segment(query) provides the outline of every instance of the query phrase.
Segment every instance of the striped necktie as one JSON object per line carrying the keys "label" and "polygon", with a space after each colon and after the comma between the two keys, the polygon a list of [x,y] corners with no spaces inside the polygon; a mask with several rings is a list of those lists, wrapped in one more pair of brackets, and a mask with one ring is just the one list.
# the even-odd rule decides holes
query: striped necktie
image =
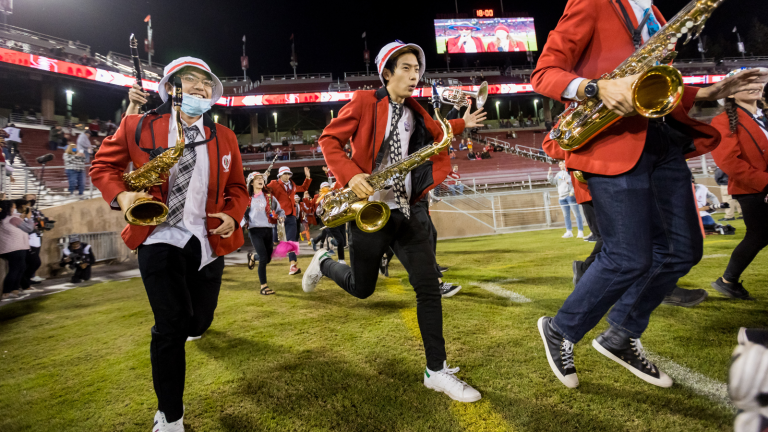
{"label": "striped necktie", "polygon": [[[168,202],[169,212],[166,221],[173,227],[183,220],[183,213],[187,191],[189,186],[196,162],[196,153],[195,148],[187,148],[184,153],[178,164],[178,169],[173,188],[169,196]],[[199,132],[198,127],[193,125],[192,127],[183,126],[183,132],[188,143],[193,143]]]}
{"label": "striped necktie", "polygon": [[[394,102],[390,102],[392,113],[392,121],[390,127],[390,137],[389,160],[390,166],[402,160],[402,147],[399,129],[399,122],[402,117],[403,111],[403,105]],[[410,208],[404,183],[402,176],[396,176],[393,180],[395,196],[396,201],[402,213],[408,218],[410,217]]]}

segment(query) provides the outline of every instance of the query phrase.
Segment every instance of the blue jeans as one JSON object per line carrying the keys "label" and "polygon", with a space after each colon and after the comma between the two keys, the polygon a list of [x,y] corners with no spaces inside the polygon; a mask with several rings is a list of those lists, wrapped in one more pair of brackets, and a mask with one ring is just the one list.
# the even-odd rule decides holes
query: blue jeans
{"label": "blue jeans", "polygon": [[703,225],[705,226],[712,225],[712,226],[716,224],[714,218],[713,220],[712,216],[706,215],[708,216],[701,216],[702,222]]}
{"label": "blue jeans", "polygon": [[454,185],[449,185],[449,190],[452,196],[453,195],[459,195],[463,194],[464,190],[464,185],[462,184],[458,184]]}
{"label": "blue jeans", "polygon": [[664,123],[651,122],[649,128],[644,150],[636,166],[628,172],[617,176],[587,175],[604,247],[564,303],[554,319],[554,328],[568,340],[575,343],[596,326],[609,309],[608,321],[610,325],[624,331],[634,338],[639,338],[647,327],[651,313],[675,287],[678,279],[686,274],[702,257],[703,241],[699,225],[699,217],[691,185],[691,175],[682,153],[681,145],[671,141],[667,132],[671,129]]}
{"label": "blue jeans", "polygon": [[85,172],[67,169],[66,173],[69,185],[69,192],[72,193],[76,188],[79,192],[79,195],[83,195],[85,186]]}
{"label": "blue jeans", "polygon": [[579,231],[583,231],[583,225],[581,213],[578,203],[576,201],[575,196],[569,196],[558,201],[560,205],[564,216],[566,228],[568,231],[572,231],[571,210],[576,215],[577,225]]}

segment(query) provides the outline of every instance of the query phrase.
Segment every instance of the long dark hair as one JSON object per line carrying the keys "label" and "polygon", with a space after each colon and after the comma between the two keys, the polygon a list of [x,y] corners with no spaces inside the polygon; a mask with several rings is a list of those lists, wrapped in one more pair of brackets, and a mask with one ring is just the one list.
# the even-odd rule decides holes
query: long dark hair
{"label": "long dark hair", "polygon": [[0,200],[0,221],[4,220],[6,217],[10,216],[12,211],[13,203],[11,200]]}
{"label": "long dark hair", "polygon": [[[739,124],[738,115],[738,105],[736,102],[735,98],[729,97],[725,101],[725,111],[728,117],[729,121],[729,128],[732,133],[736,133],[738,122]],[[760,110],[762,110],[763,116],[768,117],[768,106],[765,101],[765,99],[760,99],[762,100],[757,101],[757,105]]]}

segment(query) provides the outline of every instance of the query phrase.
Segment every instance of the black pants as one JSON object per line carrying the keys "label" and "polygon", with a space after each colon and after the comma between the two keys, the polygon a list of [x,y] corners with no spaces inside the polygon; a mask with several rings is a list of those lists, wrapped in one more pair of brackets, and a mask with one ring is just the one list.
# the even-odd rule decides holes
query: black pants
{"label": "black pants", "polygon": [[156,323],[151,330],[152,337],[150,351],[154,387],[158,400],[158,409],[165,413],[168,422],[177,421],[183,414],[183,397],[185,377],[185,341],[188,336],[200,336],[207,330],[212,322],[218,299],[225,259],[220,257],[200,270],[201,246],[196,237],[192,237],[183,249],[166,244],[141,245],[138,250],[139,267]]}
{"label": "black pants", "polygon": [[[293,215],[286,215],[284,222],[286,241],[298,242],[299,240],[298,219]],[[296,261],[296,254],[293,252],[289,252],[288,257],[290,261]]]}
{"label": "black pants", "polygon": [[346,231],[346,225],[347,224],[332,228],[327,228],[322,231],[328,231],[328,235],[330,235],[336,240],[337,244],[337,254],[339,260],[345,260],[345,251],[344,249],[347,244]]}
{"label": "black pants", "polygon": [[90,264],[85,268],[79,267],[79,266],[74,269],[74,273],[71,279],[72,283],[78,283],[84,281],[90,280],[91,276],[91,270],[92,266]]}
{"label": "black pants", "polygon": [[[429,205],[426,199],[417,203],[416,206],[422,207],[425,211],[428,217],[422,219],[424,229],[426,230],[431,243],[433,252],[436,257],[436,252],[437,232],[429,214]],[[395,253],[392,247],[390,247],[385,254],[387,265],[390,263]],[[442,272],[440,272],[439,265],[435,262],[436,269],[441,278],[442,276]],[[407,259],[407,257],[401,258],[399,256],[402,265],[402,259]]]}
{"label": "black pants", "polygon": [[26,268],[24,272],[20,283],[22,288],[26,289],[31,286],[31,280],[34,276],[36,271],[40,268],[41,262],[39,255],[40,247],[31,247],[29,251],[27,251],[25,262],[26,264]]}
{"label": "black pants", "polygon": [[743,272],[749,265],[760,251],[768,245],[768,205],[765,201],[766,193],[754,194],[734,195],[741,206],[746,228],[745,236],[732,253],[729,263],[723,276],[724,279],[730,282],[738,282]]}
{"label": "black pants", "polygon": [[602,250],[603,242],[602,236],[600,235],[599,228],[592,200],[581,204],[587,223],[590,228],[591,232],[595,235],[596,239],[595,245],[590,255],[584,262],[583,272],[594,262],[594,261],[598,253]]}
{"label": "black pants", "polygon": [[272,227],[256,227],[249,229],[249,236],[255,250],[259,257],[258,272],[259,280],[261,284],[267,284],[266,267],[271,261],[271,257],[274,246],[272,240]]}
{"label": "black pants", "polygon": [[3,283],[3,293],[9,293],[20,288],[21,281],[26,267],[26,260],[27,250],[19,250],[0,255],[0,257],[8,261],[8,272]]}
{"label": "black pants", "polygon": [[340,287],[357,298],[364,299],[373,294],[376,286],[381,259],[391,244],[395,253],[408,272],[410,282],[416,292],[417,304],[417,316],[427,359],[427,367],[433,370],[441,370],[446,359],[445,344],[442,332],[442,318],[441,297],[433,248],[429,234],[423,227],[428,223],[428,215],[423,207],[412,206],[410,219],[406,218],[399,209],[392,210],[390,219],[382,229],[373,233],[365,233],[354,224],[349,224],[349,243],[350,265],[343,265],[329,259],[322,262],[321,269],[322,273],[336,282]]}

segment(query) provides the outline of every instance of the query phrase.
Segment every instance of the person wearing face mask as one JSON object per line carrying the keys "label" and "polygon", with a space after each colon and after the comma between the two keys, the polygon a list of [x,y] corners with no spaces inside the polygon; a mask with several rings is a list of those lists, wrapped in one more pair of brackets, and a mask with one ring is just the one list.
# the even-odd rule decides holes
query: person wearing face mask
{"label": "person wearing face mask", "polygon": [[[166,221],[156,226],[127,225],[121,235],[129,249],[138,249],[139,267],[155,320],[150,351],[154,385],[158,403],[153,432],[183,432],[185,364],[184,344],[188,337],[202,335],[212,322],[221,285],[224,262],[223,257],[243,245],[243,233],[240,224],[249,201],[237,139],[231,130],[214,122],[207,113],[223,93],[223,86],[204,61],[191,57],[183,57],[168,63],[158,87],[158,93],[164,104],[142,115],[126,115],[114,135],[105,138],[94,159],[90,173],[93,182],[112,209],[123,212],[139,198],[151,198],[165,203],[170,208]],[[177,77],[182,85],[183,98],[180,115],[185,141],[184,154],[171,170],[167,181],[146,191],[134,192],[127,189],[122,177],[129,163],[138,168],[167,148],[176,146],[177,126],[170,96]],[[129,112],[138,111],[132,100]]]}
{"label": "person wearing face mask", "polygon": [[500,23],[494,30],[496,38],[488,44],[487,51],[490,52],[513,52],[528,51],[525,42],[512,36],[508,27]]}
{"label": "person wearing face mask", "polygon": [[485,46],[481,38],[473,35],[473,31],[479,31],[482,29],[468,22],[461,22],[454,25],[449,26],[448,29],[458,31],[459,35],[455,37],[451,38],[446,41],[447,53],[477,53],[486,51]]}
{"label": "person wearing face mask", "polygon": [[[724,274],[710,285],[728,298],[745,300],[752,299],[740,280],[743,273],[759,252],[768,245],[768,163],[768,106],[763,98],[765,88],[739,92],[722,101],[726,110],[712,120],[712,125],[720,131],[723,137],[719,147],[711,152],[717,164],[728,176],[728,193],[738,201],[741,207],[746,229],[745,237],[734,250]],[[729,76],[740,74],[742,70],[735,70]]]}
{"label": "person wearing face mask", "polygon": [[[284,166],[279,168],[278,179],[272,181],[267,185],[274,193],[286,215],[284,224],[286,237],[286,242],[291,243],[297,252],[299,248],[299,231],[300,225],[299,215],[296,211],[295,196],[308,190],[311,183],[310,171],[308,167],[304,167],[305,179],[301,185],[296,185],[291,179],[293,174],[288,167]],[[290,262],[289,275],[301,274],[301,270],[297,265],[296,253],[293,251],[289,251],[288,256]],[[269,177],[269,171],[265,171],[265,176]]]}

